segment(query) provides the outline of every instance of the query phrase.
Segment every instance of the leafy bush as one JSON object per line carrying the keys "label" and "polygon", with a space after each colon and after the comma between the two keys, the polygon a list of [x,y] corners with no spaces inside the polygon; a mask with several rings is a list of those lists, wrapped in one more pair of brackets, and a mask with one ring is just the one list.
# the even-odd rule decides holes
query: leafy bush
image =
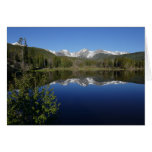
{"label": "leafy bush", "polygon": [[[14,78],[15,83],[15,87],[14,89],[14,86],[12,86],[11,91],[8,92],[7,111],[7,121],[8,125],[17,124],[21,124],[19,125],[26,124],[44,124],[48,121],[46,120],[49,119],[58,112],[60,104],[61,103],[58,103],[55,95],[54,94],[53,89],[50,89],[49,86],[45,86],[40,88],[32,85],[37,81],[35,81],[35,77],[32,77],[32,75],[23,74],[23,77],[20,79]],[[45,81],[45,78],[43,78],[42,81]],[[15,89],[15,88],[19,88],[17,89]]]}

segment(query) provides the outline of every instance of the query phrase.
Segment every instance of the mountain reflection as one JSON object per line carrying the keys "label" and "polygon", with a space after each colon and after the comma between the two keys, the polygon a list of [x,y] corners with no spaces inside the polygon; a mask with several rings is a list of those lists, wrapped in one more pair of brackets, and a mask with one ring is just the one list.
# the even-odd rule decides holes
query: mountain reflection
{"label": "mountain reflection", "polygon": [[50,85],[54,84],[58,84],[57,83],[65,86],[71,83],[75,83],[81,86],[84,86],[85,87],[89,85],[101,85],[99,86],[103,85],[107,85],[118,84],[126,84],[126,82],[120,81],[114,81],[116,80],[111,81],[107,81],[99,82],[101,81],[96,81],[95,78],[88,77],[86,78],[75,78],[64,80],[58,80],[50,83]]}
{"label": "mountain reflection", "polygon": [[[67,71],[63,70],[65,71],[61,71],[43,72],[35,72],[34,71],[33,76],[36,80],[36,83],[32,82],[30,83],[33,83],[33,86],[37,85],[38,86],[43,86],[47,84],[51,84],[49,85],[56,84],[67,85],[71,83],[75,83],[82,86],[95,85],[103,85],[116,84],[135,83],[140,84],[144,84],[144,71],[137,70],[137,71],[96,71]],[[10,84],[14,84],[12,80],[9,84],[8,82],[8,89],[10,85]],[[41,81],[44,80],[46,81]]]}

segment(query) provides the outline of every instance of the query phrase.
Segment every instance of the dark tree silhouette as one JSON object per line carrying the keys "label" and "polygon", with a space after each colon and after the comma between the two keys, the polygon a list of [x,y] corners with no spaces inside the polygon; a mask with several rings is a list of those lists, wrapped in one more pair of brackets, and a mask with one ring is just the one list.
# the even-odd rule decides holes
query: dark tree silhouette
{"label": "dark tree silhouette", "polygon": [[23,42],[23,38],[21,36],[18,41],[18,42],[21,46]]}
{"label": "dark tree silhouette", "polygon": [[26,46],[28,46],[27,43],[26,38],[24,38],[24,46],[28,47]]}

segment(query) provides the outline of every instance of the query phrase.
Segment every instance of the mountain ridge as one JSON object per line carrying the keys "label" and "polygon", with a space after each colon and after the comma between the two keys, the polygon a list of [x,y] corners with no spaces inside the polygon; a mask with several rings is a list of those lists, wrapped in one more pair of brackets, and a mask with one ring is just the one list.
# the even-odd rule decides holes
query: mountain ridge
{"label": "mountain ridge", "polygon": [[110,51],[99,49],[100,50],[91,51],[87,49],[83,48],[85,49],[81,49],[80,51],[75,52],[71,52],[65,49],[58,51],[58,52],[50,50],[49,51],[57,56],[62,56],[75,57],[86,58],[90,59],[94,57],[96,55],[101,54],[112,55],[116,55],[131,54],[128,52],[114,51]]}
{"label": "mountain ridge", "polygon": [[[119,55],[130,54],[129,52],[113,51],[104,50],[100,49],[92,51],[85,48],[83,49],[82,49],[76,52],[70,52],[69,50],[65,49],[63,49],[59,51],[55,51],[46,49],[48,51],[52,53],[57,56],[61,56],[74,57],[85,58],[90,59],[94,57],[96,55],[100,54],[113,55],[117,55],[115,56]],[[23,45],[22,45],[17,42],[11,44],[14,45],[25,46]]]}

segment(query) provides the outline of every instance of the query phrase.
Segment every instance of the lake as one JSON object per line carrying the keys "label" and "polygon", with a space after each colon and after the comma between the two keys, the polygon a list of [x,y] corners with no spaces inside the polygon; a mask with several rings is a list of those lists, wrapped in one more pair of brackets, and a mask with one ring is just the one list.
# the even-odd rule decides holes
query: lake
{"label": "lake", "polygon": [[[107,72],[109,71],[87,72],[80,72],[72,73],[68,71],[64,71],[62,72],[58,72],[54,73],[55,79],[50,83],[50,87],[53,88],[59,102],[61,102],[60,112],[57,118],[52,124],[75,125],[144,125],[145,107],[144,98],[145,94],[144,89],[145,89],[144,80],[144,71],[115,71]],[[51,77],[54,74],[49,73]]]}
{"label": "lake", "polygon": [[[38,72],[34,73],[37,79],[37,84],[39,87],[44,86],[48,83],[50,88],[53,88],[58,101],[61,105],[58,113],[53,120],[48,120],[45,124],[52,125],[144,125],[145,121],[145,94],[144,75],[144,71],[82,71],[55,71],[53,72],[48,72],[44,73]],[[45,75],[46,79],[45,83],[40,82],[43,75]]]}

